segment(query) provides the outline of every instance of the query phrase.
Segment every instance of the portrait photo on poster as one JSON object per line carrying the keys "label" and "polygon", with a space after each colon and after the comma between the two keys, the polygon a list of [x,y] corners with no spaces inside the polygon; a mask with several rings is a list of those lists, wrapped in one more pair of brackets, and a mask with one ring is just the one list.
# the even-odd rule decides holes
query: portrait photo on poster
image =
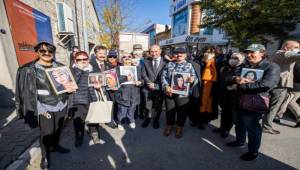
{"label": "portrait photo on poster", "polygon": [[46,74],[50,82],[53,89],[57,95],[60,94],[67,92],[66,88],[72,88],[77,89],[78,87],[74,78],[69,68],[65,66],[61,66],[63,67],[58,67],[47,69],[45,69]]}
{"label": "portrait photo on poster", "polygon": [[119,87],[119,83],[117,73],[115,69],[110,69],[112,70],[108,70],[103,72],[105,85],[107,90],[117,90]]}
{"label": "portrait photo on poster", "polygon": [[174,94],[185,95],[187,96],[189,91],[189,85],[190,85],[188,81],[188,77],[190,77],[190,73],[173,72],[172,74],[172,78],[171,87]]}
{"label": "portrait photo on poster", "polygon": [[125,76],[127,77],[127,81],[126,81],[120,84],[135,84],[135,81],[138,81],[137,74],[137,70],[136,66],[120,66],[120,74],[121,76]]}
{"label": "portrait photo on poster", "polygon": [[96,85],[100,85],[105,86],[106,82],[105,81],[105,77],[104,77],[105,75],[101,73],[90,73],[89,75],[88,82],[88,86],[91,87],[95,86]]}
{"label": "portrait photo on poster", "polygon": [[241,76],[241,77],[246,78],[251,81],[258,81],[262,79],[264,72],[264,70],[257,69],[243,68],[242,67]]}

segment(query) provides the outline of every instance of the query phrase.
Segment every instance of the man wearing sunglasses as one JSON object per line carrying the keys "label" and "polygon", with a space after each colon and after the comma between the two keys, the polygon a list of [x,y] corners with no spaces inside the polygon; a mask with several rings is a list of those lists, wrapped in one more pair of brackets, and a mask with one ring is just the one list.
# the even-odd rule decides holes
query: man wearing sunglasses
{"label": "man wearing sunglasses", "polygon": [[[20,67],[17,72],[16,87],[16,109],[20,118],[24,118],[26,124],[28,124],[32,128],[40,127],[40,141],[42,156],[41,169],[45,169],[49,168],[50,151],[55,151],[61,153],[69,153],[68,149],[64,148],[59,145],[60,134],[63,126],[63,122],[66,111],[68,95],[64,94],[56,95],[53,90],[49,81],[46,76],[45,69],[63,66],[63,64],[56,62],[54,58],[56,47],[48,42],[39,42],[34,48],[36,53],[37,59]],[[65,89],[70,93],[76,90],[70,87],[70,88]]]}

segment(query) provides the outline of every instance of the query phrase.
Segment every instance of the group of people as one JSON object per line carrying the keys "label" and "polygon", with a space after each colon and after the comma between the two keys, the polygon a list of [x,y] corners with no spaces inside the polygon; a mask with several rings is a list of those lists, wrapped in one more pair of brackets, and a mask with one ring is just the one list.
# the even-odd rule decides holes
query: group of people
{"label": "group of people", "polygon": [[[112,122],[105,125],[125,131],[125,125],[129,123],[129,128],[136,128],[135,118],[139,117],[144,120],[141,126],[146,129],[151,122],[154,129],[159,129],[161,112],[166,114],[166,126],[162,134],[169,137],[175,129],[175,137],[180,139],[183,135],[183,128],[188,117],[191,122],[191,126],[205,129],[205,125],[218,117],[219,112],[221,112],[221,125],[213,131],[221,134],[222,137],[228,137],[231,129],[235,124],[236,140],[225,145],[232,147],[240,147],[246,144],[246,134],[248,134],[248,152],[240,157],[244,160],[249,161],[255,159],[258,155],[263,128],[266,133],[278,134],[279,132],[272,127],[273,118],[278,121],[288,107],[295,115],[299,127],[300,118],[297,100],[300,96],[295,88],[297,83],[293,86],[293,73],[295,62],[300,59],[299,49],[299,43],[295,41],[287,41],[275,55],[267,57],[265,46],[260,44],[252,44],[241,53],[234,53],[225,57],[219,53],[217,48],[211,46],[205,47],[201,56],[188,56],[185,48],[176,48],[171,56],[162,55],[162,51],[158,45],[151,46],[149,55],[145,55],[140,46],[135,46],[133,53],[123,53],[119,56],[117,51],[109,50],[103,46],[95,46],[93,57],[78,47],[73,47],[70,59],[70,69],[78,86],[65,86],[66,93],[56,94],[53,89],[45,71],[50,68],[56,68],[64,65],[54,60],[55,46],[47,42],[40,42],[35,47],[37,59],[19,68],[17,73],[16,96],[17,113],[32,128],[39,127],[41,132],[40,139],[42,154],[41,169],[47,169],[50,164],[50,152],[56,151],[62,153],[68,153],[70,150],[59,145],[60,134],[66,117],[73,119],[75,135],[75,148],[82,145],[86,126],[89,135],[95,144],[100,143],[99,124],[90,123],[86,125],[85,120],[91,103],[99,100],[99,94],[106,97],[109,101],[113,101]],[[100,83],[89,86],[89,73],[101,73],[112,69],[116,71],[119,84],[117,88],[110,88]],[[137,79],[133,79],[128,76],[121,75],[120,70],[122,66],[135,66],[137,71]],[[263,74],[258,78],[255,71],[242,75],[244,68],[258,70]],[[174,91],[188,91],[185,95]],[[260,122],[263,116],[263,122],[261,126]],[[184,78],[183,74],[189,75]]]}

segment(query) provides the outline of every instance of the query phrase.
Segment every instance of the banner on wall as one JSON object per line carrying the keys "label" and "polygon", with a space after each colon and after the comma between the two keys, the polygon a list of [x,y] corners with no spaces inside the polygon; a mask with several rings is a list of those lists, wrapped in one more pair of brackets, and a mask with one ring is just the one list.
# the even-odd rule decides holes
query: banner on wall
{"label": "banner on wall", "polygon": [[172,37],[175,37],[187,34],[188,16],[188,9],[186,8],[174,15],[173,20],[173,33]]}
{"label": "banner on wall", "polygon": [[31,7],[23,3],[18,0],[5,0],[5,5],[8,18],[12,34],[13,41],[16,52],[18,62],[20,66],[21,66],[37,58],[33,48],[38,42],[45,41],[53,44],[53,41],[50,17]]}

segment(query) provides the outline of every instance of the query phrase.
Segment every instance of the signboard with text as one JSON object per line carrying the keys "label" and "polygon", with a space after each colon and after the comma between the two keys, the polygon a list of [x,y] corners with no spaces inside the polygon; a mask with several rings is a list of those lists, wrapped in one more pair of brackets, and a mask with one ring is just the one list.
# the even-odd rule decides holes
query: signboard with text
{"label": "signboard with text", "polygon": [[187,34],[188,18],[188,8],[187,8],[185,9],[184,9],[178,13],[174,15],[173,20],[173,24],[172,37],[175,37]]}
{"label": "signboard with text", "polygon": [[31,7],[23,3],[18,0],[5,0],[5,5],[8,18],[12,34],[13,41],[16,52],[18,62],[20,66],[25,64],[36,59],[36,55],[35,55],[33,47],[39,42],[44,41],[51,43],[53,43],[53,41],[50,17]]}

